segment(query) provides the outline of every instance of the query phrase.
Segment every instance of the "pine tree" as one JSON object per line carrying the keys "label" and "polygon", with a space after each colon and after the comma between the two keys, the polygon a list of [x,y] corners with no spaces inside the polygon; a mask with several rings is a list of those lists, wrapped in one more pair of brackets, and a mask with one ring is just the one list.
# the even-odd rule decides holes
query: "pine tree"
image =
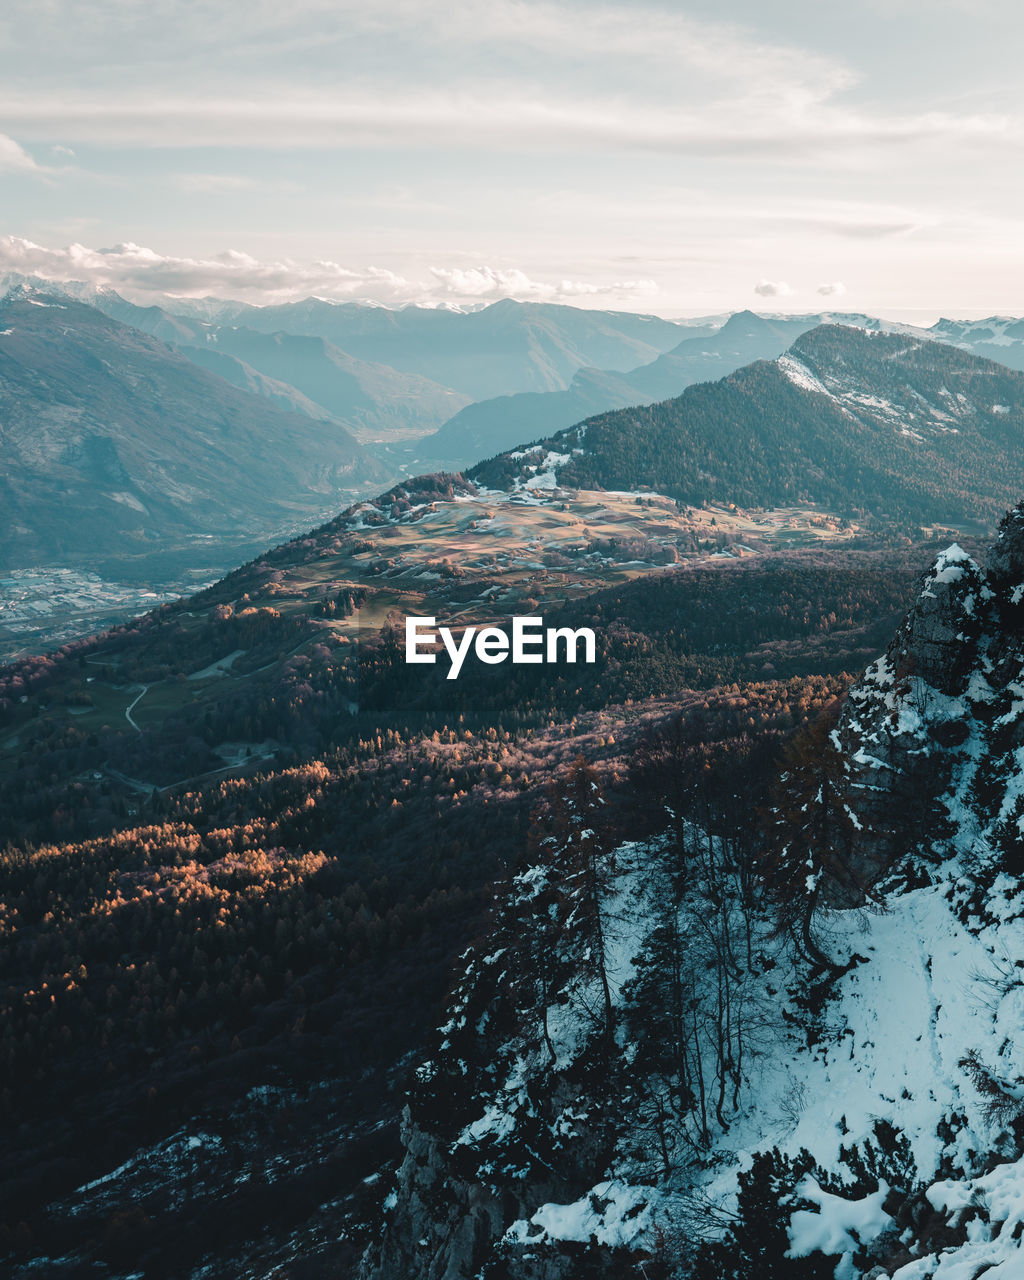
{"label": "pine tree", "polygon": [[797,932],[807,956],[826,970],[836,967],[814,940],[812,929],[814,914],[821,900],[824,881],[831,877],[841,884],[849,882],[850,851],[854,829],[853,819],[841,796],[845,780],[842,757],[830,738],[840,710],[835,704],[795,737],[788,750],[773,806],[771,830],[776,849],[768,872],[772,890],[781,905],[783,915]]}

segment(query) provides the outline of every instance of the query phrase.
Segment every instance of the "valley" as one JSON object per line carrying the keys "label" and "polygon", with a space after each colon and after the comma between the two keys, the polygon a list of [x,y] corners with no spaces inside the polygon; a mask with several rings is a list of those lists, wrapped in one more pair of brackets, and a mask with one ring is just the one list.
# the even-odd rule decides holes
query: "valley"
{"label": "valley", "polygon": [[[159,592],[105,581],[96,574],[63,568],[40,568],[24,570],[12,569],[0,581],[0,662],[11,661],[27,653],[37,653],[56,647],[67,640],[91,631],[101,630],[134,614],[142,613],[185,592]],[[192,587],[204,585],[193,581]]]}
{"label": "valley", "polygon": [[[879,546],[854,524],[811,507],[748,511],[728,507],[686,508],[658,494],[576,491],[539,487],[513,492],[480,490],[458,477],[441,476],[409,481],[374,500],[355,504],[339,517],[203,591],[197,600],[171,607],[182,658],[197,644],[194,663],[173,664],[169,678],[157,679],[136,714],[141,727],[156,730],[165,717],[223,700],[229,687],[237,694],[287,658],[326,644],[357,680],[359,643],[373,639],[391,619],[431,613],[457,630],[472,625],[506,623],[513,614],[557,612],[598,592],[679,570],[758,563],[778,552],[864,550]],[[26,571],[11,577],[15,616],[7,625],[12,645],[38,645],[65,625],[73,637],[82,633],[82,609],[128,609],[132,600],[95,578],[64,572]],[[104,730],[120,719],[122,677],[110,688],[93,668],[118,669],[123,660],[103,656],[119,644],[116,631],[108,641],[88,642],[82,650],[90,655],[44,707],[26,697],[24,713],[12,708],[13,724],[37,714],[53,724],[64,720],[82,735]],[[255,619],[265,614],[286,648],[233,649],[227,657],[203,640],[217,612]],[[0,734],[0,754],[20,751],[21,736]],[[60,610],[77,610],[65,622]]]}
{"label": "valley", "polygon": [[516,0],[496,4],[9,1],[0,29],[0,1280],[1024,1280],[1024,268],[1020,4]]}
{"label": "valley", "polygon": [[[10,663],[0,668],[0,825],[15,836],[0,858],[0,1013],[7,1038],[0,1080],[0,1114],[7,1120],[0,1239],[13,1275],[181,1276],[356,1275],[361,1264],[404,1279],[444,1250],[445,1213],[417,1218],[417,1177],[404,1165],[399,1118],[407,1098],[432,1134],[457,1107],[455,1167],[489,1147],[487,1123],[516,1092],[491,1089],[507,1048],[483,1017],[464,1041],[472,1072],[435,1096],[423,1071],[469,946],[522,948],[549,926],[506,893],[573,824],[569,810],[599,787],[601,848],[621,847],[615,993],[638,1047],[646,1154],[592,1165],[622,1176],[615,1187],[588,1175],[589,1154],[558,1192],[563,1210],[522,1202],[508,1241],[529,1273],[539,1223],[547,1266],[576,1265],[576,1218],[608,1236],[612,1273],[651,1220],[641,1185],[653,1151],[665,1176],[668,1141],[721,1155],[723,1184],[757,1117],[729,1120],[763,1051],[755,1034],[742,1071],[716,1039],[715,999],[750,1001],[796,1027],[817,1025],[792,991],[817,978],[781,937],[800,930],[770,894],[799,905],[800,853],[777,890],[779,780],[800,750],[805,771],[824,759],[816,738],[913,607],[926,568],[952,540],[977,553],[1018,477],[1021,375],[917,337],[828,328],[802,333],[792,351],[650,408],[617,409],[471,468],[373,484],[357,428],[332,444],[296,398],[286,424],[313,452],[341,444],[364,473],[340,515],[320,488],[250,533],[183,535],[179,511],[152,554],[140,534],[108,538],[93,566],[13,567],[0,585]],[[704,929],[705,902],[760,904],[741,982],[734,963],[717,994],[693,987],[694,1044],[718,1076],[717,1118],[694,1111],[695,1073],[660,1115],[659,1013],[625,991],[632,949],[664,957],[658,904],[643,897],[647,874],[689,929]],[[456,632],[525,615],[596,633],[593,664],[487,667],[407,666],[404,617],[430,615]],[[550,1056],[588,1045],[596,1002],[582,934],[522,962],[507,991],[478,990],[508,1029],[549,981],[566,982],[560,1009],[582,1011],[576,1025],[552,1014]],[[189,382],[178,356],[117,326],[109,331],[130,367]],[[640,351],[642,324],[589,320],[577,337]],[[507,308],[487,321],[547,334],[557,317]],[[423,1167],[457,1206],[462,1186],[438,1147]],[[58,465],[109,473],[121,459],[92,444]],[[785,820],[797,834],[820,779],[802,775]],[[562,1125],[544,1159],[553,1170],[585,1127],[578,1116]],[[587,1049],[578,1068],[599,1100],[608,1051]],[[121,441],[133,440],[129,381],[117,366]],[[235,332],[234,342],[281,360],[296,347]],[[283,392],[243,371],[246,387],[266,403]],[[78,316],[89,346],[114,321]],[[327,314],[349,326],[380,328],[388,318]],[[160,589],[142,584],[154,553],[166,570]],[[800,1101],[779,1085],[771,1107],[796,1114]],[[489,371],[499,388],[516,362],[498,361]],[[151,458],[128,490],[155,483]],[[716,969],[709,951],[685,980]],[[392,1243],[375,1252],[382,1220]],[[598,1207],[573,1200],[593,1187]]]}

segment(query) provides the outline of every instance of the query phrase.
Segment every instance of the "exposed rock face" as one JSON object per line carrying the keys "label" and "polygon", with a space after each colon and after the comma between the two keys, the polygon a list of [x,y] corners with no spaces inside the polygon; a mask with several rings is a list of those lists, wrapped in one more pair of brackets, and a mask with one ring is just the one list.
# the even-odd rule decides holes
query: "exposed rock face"
{"label": "exposed rock face", "polygon": [[852,689],[832,739],[842,758],[841,798],[851,822],[844,884],[834,877],[827,895],[835,906],[856,904],[888,869],[913,850],[927,858],[967,852],[975,863],[991,852],[994,866],[1013,858],[1020,846],[1024,763],[1019,751],[1024,735],[1024,503],[1006,516],[983,569],[955,544],[940,555],[925,580],[920,597],[887,650]]}
{"label": "exposed rock face", "polygon": [[[465,1280],[467,1276],[515,1274],[516,1280],[577,1280],[579,1261],[571,1247],[547,1248],[542,1240],[506,1240],[496,1253],[496,1241],[501,1241],[510,1222],[528,1217],[540,1202],[575,1200],[585,1183],[557,1177],[533,1178],[522,1186],[522,1194],[496,1194],[493,1186],[479,1180],[467,1154],[461,1170],[448,1143],[420,1123],[407,1106],[403,1117],[402,1136],[405,1153],[378,1250],[371,1250],[364,1261],[359,1280]],[[615,1280],[620,1264],[610,1251],[595,1251],[587,1275]]]}
{"label": "exposed rock face", "polygon": [[[584,855],[594,834],[590,823],[601,804],[584,770],[568,817],[573,829],[562,839],[545,843],[540,862],[515,877],[504,895],[493,936],[463,957],[464,968],[428,1059],[418,1068],[403,1121],[404,1158],[386,1205],[381,1237],[365,1256],[359,1280],[613,1280],[632,1273],[637,1259],[649,1256],[640,1240],[650,1225],[651,1179],[636,1187],[623,1180],[621,1140],[631,1132],[621,1113],[630,1088],[624,1057],[631,997],[625,993],[652,911],[650,882],[659,876],[638,845],[602,851],[604,921],[615,935],[604,937],[604,970],[595,954],[599,936]],[[610,1023],[602,1012],[601,972],[607,977],[614,1012]],[[623,1036],[613,1034],[616,1016]]]}
{"label": "exposed rock face", "polygon": [[[1023,1126],[1024,1073],[1015,1044],[1024,991],[1015,966],[993,978],[961,970],[969,946],[983,968],[1002,922],[1007,956],[1018,955],[1024,911],[1024,504],[1006,517],[983,569],[957,545],[940,554],[894,641],[851,691],[825,751],[816,748],[794,820],[829,838],[801,846],[793,888],[833,906],[853,906],[878,893],[886,913],[838,913],[829,957],[838,1009],[817,1025],[806,1021],[808,974],[791,959],[774,913],[760,917],[743,884],[719,873],[737,864],[703,832],[700,871],[690,850],[625,844],[610,852],[598,894],[587,894],[587,857],[599,804],[583,775],[532,867],[514,878],[491,939],[468,955],[435,1046],[418,1073],[404,1121],[405,1154],[378,1241],[365,1257],[359,1280],[617,1280],[630,1275],[712,1277],[787,1274],[792,1259],[829,1252],[806,1190],[832,1204],[851,1194],[850,1171],[859,1168],[858,1215],[872,1195],[887,1206],[865,1265],[928,1257],[935,1250],[930,1228],[906,1216],[917,1237],[908,1247],[902,1221],[888,1227],[902,1195],[907,1215],[924,1204],[916,1179],[944,1178],[953,1166],[973,1178],[988,1118],[964,1119],[998,1095]],[[721,1168],[777,1141],[761,1180],[747,1183],[749,1234],[700,1248],[690,1272],[700,1196],[722,1195]],[[851,1162],[835,1184],[809,1183],[781,1153],[812,1137],[835,1167],[837,1133],[850,1138],[837,1159]],[[886,1171],[855,1156],[873,1136],[894,1161],[905,1126],[920,1155]],[[761,1035],[752,1074],[739,1066],[740,1040]],[[716,1114],[703,1108],[705,1072],[721,1084]],[[804,1275],[857,1274],[849,1265],[832,1261]],[[614,1008],[602,1016],[600,973],[608,978]],[[732,944],[740,919],[751,927],[747,949]],[[993,1017],[984,1011],[994,989],[1007,1008]],[[793,1254],[800,1222],[816,1234]],[[975,994],[953,998],[949,988],[974,983]],[[781,1213],[784,1225],[772,1236],[764,1224]],[[747,1009],[741,1038],[727,1029]],[[828,844],[822,862],[802,861]],[[915,973],[917,988],[894,992]],[[877,929],[877,945],[857,941]]]}
{"label": "exposed rock face", "polygon": [[[433,1054],[420,1068],[403,1117],[402,1136],[405,1155],[387,1203],[381,1240],[365,1257],[359,1280],[458,1280],[481,1275],[498,1280],[513,1275],[519,1280],[575,1280],[580,1274],[611,1280],[621,1273],[617,1250],[574,1246],[548,1247],[540,1230],[526,1226],[539,1204],[571,1204],[587,1192],[608,1157],[609,1124],[587,1116],[604,1092],[606,1069],[596,1061],[582,1031],[579,1057],[552,1065],[532,1035],[523,1035],[515,994],[521,954],[503,945],[522,924],[514,899],[530,895],[521,876],[514,885],[512,912],[500,924],[491,955],[470,954]],[[589,1270],[581,1273],[579,1253],[586,1253]],[[524,1229],[517,1235],[508,1228],[517,1222]]]}
{"label": "exposed rock face", "polygon": [[989,578],[995,582],[1005,583],[1012,580],[1014,584],[1020,580],[1024,562],[1024,502],[1007,515],[1001,524],[998,538],[989,550],[986,560],[986,571]]}
{"label": "exposed rock face", "polygon": [[[450,1173],[444,1153],[437,1138],[416,1125],[407,1106],[403,1116],[402,1139],[406,1154],[398,1175],[395,1197],[403,1205],[400,1215],[390,1208],[388,1226],[379,1251],[363,1272],[367,1280],[381,1280],[401,1276],[421,1276],[426,1280],[459,1280],[477,1269],[492,1240],[504,1230],[492,1200],[478,1184],[460,1183],[456,1189],[449,1183]],[[458,1199],[451,1194],[454,1188],[460,1193]]]}

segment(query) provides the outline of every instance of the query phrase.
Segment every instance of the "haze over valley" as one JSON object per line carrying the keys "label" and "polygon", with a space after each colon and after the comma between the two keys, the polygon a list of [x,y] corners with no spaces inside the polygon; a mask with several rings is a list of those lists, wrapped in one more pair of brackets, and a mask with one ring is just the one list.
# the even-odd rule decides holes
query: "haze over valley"
{"label": "haze over valley", "polygon": [[[777,359],[802,334],[824,321],[942,341],[967,352],[998,353],[1010,368],[1024,363],[1024,338],[1009,321],[939,325],[925,333],[860,316],[759,317],[750,311],[685,325],[642,316],[510,302],[463,311],[412,308],[400,311],[320,302],[257,309],[208,299],[201,310],[181,299],[143,308],[86,286],[10,280],[2,308],[6,429],[3,570],[8,576],[30,569],[51,575],[30,604],[8,582],[0,615],[0,653],[30,652],[130,614],[146,601],[139,590],[172,597],[215,577],[242,559],[327,517],[352,498],[423,470],[458,471],[609,410],[671,400],[695,383],[714,382],[753,361]],[[710,483],[707,476],[685,489],[686,501],[765,506],[813,496],[833,518],[846,515],[832,492]],[[77,598],[59,589],[60,574],[97,574],[101,593]],[[967,510],[933,507],[914,512],[910,524],[972,522]],[[667,475],[623,473],[604,487],[672,487]],[[415,371],[429,367],[453,384],[445,386]],[[786,467],[800,469],[795,442]]]}

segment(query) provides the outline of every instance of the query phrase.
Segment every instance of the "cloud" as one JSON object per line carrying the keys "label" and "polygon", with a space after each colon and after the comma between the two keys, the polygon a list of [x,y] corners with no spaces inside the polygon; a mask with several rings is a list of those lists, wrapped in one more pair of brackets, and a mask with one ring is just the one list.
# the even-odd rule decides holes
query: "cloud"
{"label": "cloud", "polygon": [[431,274],[448,294],[465,298],[515,298],[520,300],[558,301],[589,296],[621,295],[626,296],[649,295],[659,292],[656,283],[648,279],[624,281],[598,285],[564,279],[556,283],[535,281],[519,269],[496,269],[489,267],[467,268],[431,268]]}
{"label": "cloud", "polygon": [[32,276],[55,282],[76,281],[113,289],[140,300],[164,294],[197,297],[210,294],[262,303],[317,296],[333,300],[362,299],[393,305],[510,298],[562,302],[597,296],[644,297],[658,291],[652,280],[621,281],[610,283],[535,280],[518,268],[485,267],[430,267],[425,280],[413,280],[383,267],[352,268],[327,259],[304,264],[290,260],[264,261],[244,252],[230,249],[207,258],[164,255],[132,241],[94,250],[78,243],[54,250],[20,237],[0,236],[0,273]]}
{"label": "cloud", "polygon": [[783,281],[772,281],[762,278],[754,287],[754,293],[763,297],[780,297],[789,296],[794,293],[793,288]]}
{"label": "cloud", "polygon": [[[839,57],[786,39],[777,21],[756,32],[757,12],[746,6],[752,25],[694,17],[668,1],[584,4],[573,0],[457,0],[426,6],[422,0],[296,0],[285,7],[271,0],[249,0],[241,38],[237,5],[198,5],[188,0],[141,6],[134,0],[96,0],[86,7],[71,0],[8,0],[18,17],[6,39],[10,65],[0,90],[0,118],[23,139],[51,144],[55,140],[117,148],[245,147],[254,151],[374,148],[542,152],[629,151],[845,168],[874,163],[894,148],[946,164],[951,152],[983,148],[1015,155],[1024,140],[1024,111],[978,111],[963,103],[999,101],[986,94],[929,96],[920,103],[944,102],[942,111],[904,106],[909,99],[870,79],[871,62],[856,45],[841,44]],[[862,232],[880,236],[906,229],[896,225]],[[864,70],[848,65],[859,51]]]}
{"label": "cloud", "polygon": [[284,8],[271,0],[251,0],[245,7],[244,39],[238,38],[236,5],[196,7],[191,0],[175,0],[142,9],[132,0],[97,0],[85,11],[71,0],[49,0],[47,6],[12,0],[19,12],[20,57],[5,78],[0,117],[51,143],[56,138],[113,145],[299,147],[476,145],[544,148],[587,145],[714,149],[708,126],[720,121],[727,145],[765,146],[775,137],[780,114],[815,117],[810,108],[851,87],[857,76],[835,57],[760,36],[739,25],[687,16],[670,4],[575,3],[570,0],[450,0],[444,5],[424,5],[421,0],[296,0]]}
{"label": "cloud", "polygon": [[817,294],[827,297],[837,297],[846,293],[846,285],[839,281],[819,285],[817,289]]}
{"label": "cloud", "polygon": [[12,138],[4,134],[0,134],[0,172],[23,173],[40,173],[44,172],[43,168]]}
{"label": "cloud", "polygon": [[777,94],[763,99],[741,95],[736,100],[671,107],[635,96],[556,95],[545,88],[470,87],[439,90],[425,87],[420,93],[397,89],[391,92],[287,91],[257,99],[243,93],[229,97],[184,96],[158,89],[120,97],[48,97],[41,93],[0,98],[0,114],[24,135],[47,140],[57,135],[109,146],[298,148],[315,149],[394,147],[436,150],[446,147],[533,150],[608,148],[728,158],[742,155],[768,162],[782,158],[847,165],[859,153],[872,156],[881,148],[992,143],[1016,147],[1024,137],[1022,122],[1003,115],[958,115],[936,112],[914,115],[874,115],[837,107],[808,95],[789,101]]}
{"label": "cloud", "polygon": [[230,249],[208,258],[165,255],[131,241],[97,249],[77,243],[54,250],[19,237],[0,236],[0,271],[36,276],[51,281],[79,281],[136,294],[172,293],[190,297],[211,293],[232,297],[281,298],[319,293],[331,297],[373,296],[382,301],[405,302],[414,289],[408,280],[389,271],[373,267],[357,271],[326,260],[303,265],[288,260],[262,261],[246,253]]}
{"label": "cloud", "polygon": [[921,221],[905,221],[901,222],[873,222],[837,224],[834,229],[839,234],[849,238],[862,239],[879,239],[907,234],[920,230],[923,225]]}
{"label": "cloud", "polygon": [[[264,80],[291,73],[298,83],[337,83],[354,69],[363,70],[365,54],[375,53],[371,74],[379,80],[390,75],[393,87],[409,79],[414,66],[430,68],[424,82],[455,83],[478,76],[485,82],[510,73],[542,83],[554,64],[567,76],[612,70],[619,85],[630,75],[647,82],[658,72],[674,86],[713,78],[758,94],[823,94],[848,87],[856,78],[842,62],[819,52],[758,35],[738,24],[688,16],[671,3],[578,3],[573,0],[448,0],[445,4],[426,5],[420,0],[296,0],[284,7],[274,0],[249,0],[244,7],[244,34],[239,38],[239,5],[197,6],[193,0],[164,0],[160,5],[140,7],[135,0],[95,0],[85,9],[75,0],[8,0],[7,8],[18,11],[17,38],[23,52],[17,67],[26,82],[67,86],[84,65],[95,71],[117,68],[117,83],[155,84],[154,73],[170,86],[192,73],[195,85],[213,80],[236,90],[256,73]],[[0,47],[15,43],[0,23]]]}
{"label": "cloud", "polygon": [[222,194],[231,192],[280,191],[296,192],[303,189],[301,184],[289,181],[235,174],[224,174],[204,172],[171,174],[170,179],[173,185],[186,192],[201,194]]}

